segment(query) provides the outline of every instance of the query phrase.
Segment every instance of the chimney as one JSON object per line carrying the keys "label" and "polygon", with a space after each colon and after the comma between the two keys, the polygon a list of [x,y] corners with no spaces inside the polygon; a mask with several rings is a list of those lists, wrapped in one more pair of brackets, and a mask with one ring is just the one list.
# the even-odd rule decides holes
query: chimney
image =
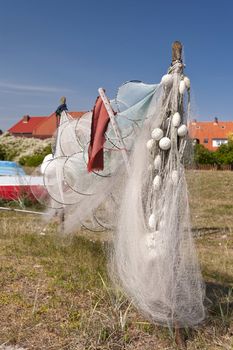
{"label": "chimney", "polygon": [[28,123],[30,119],[30,116],[29,115],[25,115],[24,117],[23,115],[23,123]]}
{"label": "chimney", "polygon": [[216,116],[214,119],[214,124],[218,124],[218,118]]}

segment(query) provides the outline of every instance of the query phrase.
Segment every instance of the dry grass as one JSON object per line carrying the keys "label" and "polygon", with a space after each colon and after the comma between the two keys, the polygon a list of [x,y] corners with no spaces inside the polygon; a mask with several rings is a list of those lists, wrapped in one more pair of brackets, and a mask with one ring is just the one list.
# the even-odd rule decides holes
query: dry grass
{"label": "dry grass", "polygon": [[189,171],[186,176],[189,184],[190,200],[192,217],[193,227],[200,232],[220,232],[227,232],[233,229],[233,172],[227,171]]}
{"label": "dry grass", "polygon": [[[1,229],[0,236],[0,344],[16,345],[29,349],[56,349],[83,350],[87,349],[136,350],[169,350],[176,349],[172,331],[152,325],[140,316],[119,291],[115,292],[111,289],[106,270],[105,245],[100,236],[78,235],[70,242],[58,239],[56,233],[56,225],[51,225],[47,236],[40,236],[41,224],[36,217],[2,212],[0,216]],[[233,172],[198,172],[194,179],[189,173],[190,190],[194,228],[197,234],[196,241],[202,269],[207,286],[207,301],[208,316],[205,323],[196,330],[186,330],[188,350],[206,350],[233,349],[233,237],[232,224]]]}

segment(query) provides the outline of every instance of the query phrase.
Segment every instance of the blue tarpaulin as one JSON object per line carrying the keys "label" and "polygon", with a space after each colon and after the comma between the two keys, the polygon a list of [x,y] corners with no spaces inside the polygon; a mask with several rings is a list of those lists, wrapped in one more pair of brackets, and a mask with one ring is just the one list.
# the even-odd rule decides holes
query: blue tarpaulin
{"label": "blue tarpaulin", "polygon": [[8,161],[0,161],[0,176],[14,176],[18,175],[21,176],[25,176],[26,174],[23,169],[20,165],[14,162]]}

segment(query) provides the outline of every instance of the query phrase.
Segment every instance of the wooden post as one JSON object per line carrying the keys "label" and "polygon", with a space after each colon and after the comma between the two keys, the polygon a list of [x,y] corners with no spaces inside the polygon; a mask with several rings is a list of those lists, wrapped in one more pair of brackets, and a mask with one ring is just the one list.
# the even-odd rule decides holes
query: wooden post
{"label": "wooden post", "polygon": [[175,326],[175,342],[179,350],[186,350],[187,348],[185,339],[184,334],[184,330],[180,328]]}
{"label": "wooden post", "polygon": [[182,63],[182,46],[181,42],[177,41],[175,41],[174,43],[173,41],[172,48],[172,65],[178,61]]}
{"label": "wooden post", "polygon": [[[174,41],[172,45],[172,66],[176,64],[177,63],[181,63],[182,65],[182,46],[181,42],[177,41]],[[183,329],[179,328],[178,322],[177,324],[176,322],[174,326],[175,332],[175,342],[177,345],[179,349],[186,349],[186,343],[184,337]]]}

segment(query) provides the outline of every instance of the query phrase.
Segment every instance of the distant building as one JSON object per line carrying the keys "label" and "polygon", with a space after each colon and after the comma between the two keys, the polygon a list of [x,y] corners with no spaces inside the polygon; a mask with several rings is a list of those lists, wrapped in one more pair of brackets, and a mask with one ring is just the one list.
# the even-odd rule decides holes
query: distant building
{"label": "distant building", "polygon": [[219,121],[218,118],[215,118],[214,121],[202,122],[198,122],[194,119],[189,125],[189,133],[192,139],[196,141],[196,143],[201,144],[211,151],[216,150],[221,144],[225,144],[228,142],[228,138],[229,134],[233,133],[233,121]]}
{"label": "distant building", "polygon": [[[52,137],[56,130],[56,115],[57,114],[53,113],[49,116],[33,116],[25,115],[22,119],[9,129],[8,130],[11,134],[15,136],[32,137],[43,139],[44,139]],[[80,118],[85,112],[69,112],[70,115],[74,118]]]}

